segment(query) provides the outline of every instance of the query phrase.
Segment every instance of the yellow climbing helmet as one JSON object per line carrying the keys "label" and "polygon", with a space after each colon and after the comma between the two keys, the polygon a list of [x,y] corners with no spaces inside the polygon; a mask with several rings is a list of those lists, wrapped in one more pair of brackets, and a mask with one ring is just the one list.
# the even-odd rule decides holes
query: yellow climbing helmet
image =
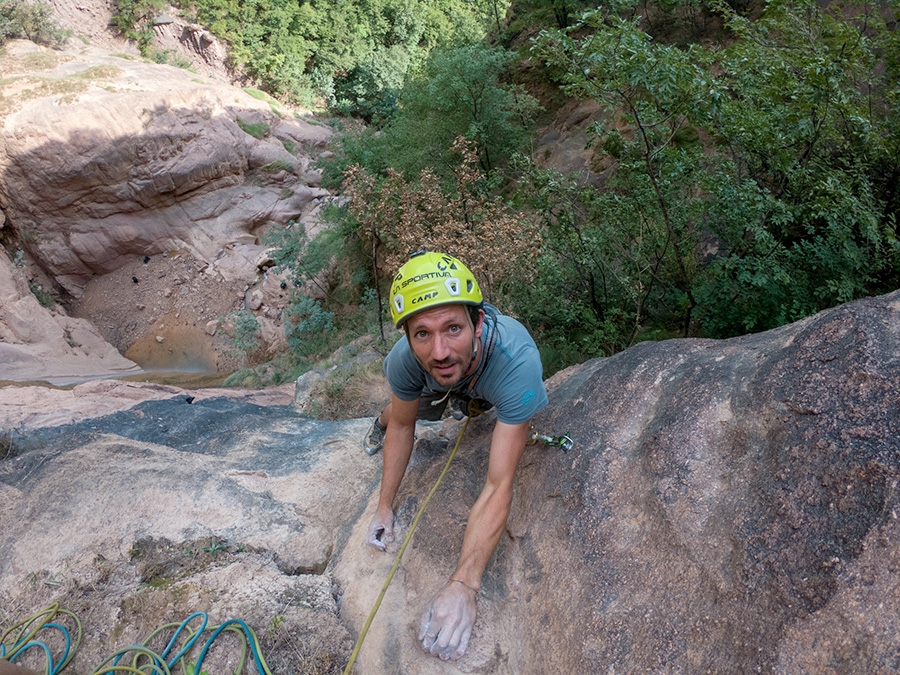
{"label": "yellow climbing helmet", "polygon": [[483,296],[479,286],[472,273],[461,261],[450,255],[422,249],[411,254],[409,259],[398,271],[392,282],[390,294],[391,315],[396,327],[400,328],[412,315],[434,307],[449,304],[463,304],[471,306],[482,306]]}

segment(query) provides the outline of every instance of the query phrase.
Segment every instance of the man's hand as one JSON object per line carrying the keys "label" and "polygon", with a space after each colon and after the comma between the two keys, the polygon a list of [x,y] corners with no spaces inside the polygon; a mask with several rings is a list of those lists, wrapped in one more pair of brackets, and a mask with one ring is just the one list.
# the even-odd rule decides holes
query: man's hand
{"label": "man's hand", "polygon": [[424,649],[443,660],[457,660],[465,653],[476,618],[475,592],[464,584],[451,582],[434,597],[426,608],[420,621],[419,639]]}
{"label": "man's hand", "polygon": [[372,520],[368,529],[366,539],[366,544],[381,551],[386,551],[386,544],[394,541],[393,529],[394,515],[391,509],[383,509],[379,508]]}

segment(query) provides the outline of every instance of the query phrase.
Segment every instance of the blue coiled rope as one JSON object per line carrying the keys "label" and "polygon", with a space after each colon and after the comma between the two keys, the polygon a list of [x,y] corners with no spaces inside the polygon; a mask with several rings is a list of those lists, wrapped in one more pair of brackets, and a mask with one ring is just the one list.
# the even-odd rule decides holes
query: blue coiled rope
{"label": "blue coiled rope", "polygon": [[[218,626],[208,627],[209,616],[204,612],[195,612],[179,624],[167,624],[153,631],[142,643],[119,650],[102,662],[98,667],[91,671],[91,675],[107,675],[117,673],[134,673],[140,675],[170,675],[178,667],[182,673],[200,675],[203,663],[215,640],[225,631],[237,633],[243,637],[241,656],[234,675],[238,675],[243,671],[249,646],[257,672],[261,675],[272,675],[262,655],[258,640],[254,632],[242,619],[231,619]],[[57,675],[71,662],[81,641],[82,634],[81,625],[76,615],[55,604],[29,618],[16,624],[0,635],[0,658],[13,662],[28,650],[35,649],[42,650],[46,657],[45,675]],[[65,649],[58,662],[54,662],[52,650],[45,640],[36,638],[45,628],[60,631],[65,641]],[[156,653],[146,645],[162,632],[172,628],[176,629],[161,654]],[[58,614],[64,614],[72,618],[76,627],[74,644],[69,630],[64,625],[51,621]],[[192,663],[187,658],[201,640],[204,634],[212,632],[203,644],[196,661]],[[190,625],[200,620],[200,624],[195,631]],[[171,654],[182,641],[182,646],[175,654]],[[7,640],[11,640],[11,645],[7,648]]]}
{"label": "blue coiled rope", "polygon": [[[28,618],[15,624],[0,635],[0,658],[12,663],[28,651],[36,648],[43,651],[47,660],[46,675],[56,675],[69,665],[81,641],[82,631],[80,622],[75,614],[59,607],[57,603]],[[51,649],[44,640],[36,639],[39,634],[48,629],[58,630],[65,640],[65,649],[58,663],[54,664]],[[67,615],[73,619],[75,626],[75,636],[74,649],[70,632],[65,626],[52,621],[59,614]],[[11,639],[11,645],[7,647],[7,640]]]}

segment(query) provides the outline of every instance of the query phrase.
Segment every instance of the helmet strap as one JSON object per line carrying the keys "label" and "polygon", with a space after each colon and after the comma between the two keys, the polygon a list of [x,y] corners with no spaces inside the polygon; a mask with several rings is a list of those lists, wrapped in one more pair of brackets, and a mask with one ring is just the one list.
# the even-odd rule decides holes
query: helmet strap
{"label": "helmet strap", "polygon": [[480,344],[480,340],[476,335],[476,329],[473,323],[470,312],[467,310],[465,313],[471,330],[473,334],[473,352],[469,363],[464,371],[464,377],[467,375],[478,357],[478,348]]}

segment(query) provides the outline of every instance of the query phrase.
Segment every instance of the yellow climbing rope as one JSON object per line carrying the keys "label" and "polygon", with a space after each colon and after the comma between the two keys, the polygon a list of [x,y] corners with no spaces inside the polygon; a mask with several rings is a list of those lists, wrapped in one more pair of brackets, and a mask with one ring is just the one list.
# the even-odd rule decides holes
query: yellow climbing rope
{"label": "yellow climbing rope", "polygon": [[385,594],[401,561],[404,552],[428,504],[436,492],[451,464],[456,454],[471,417],[467,417],[465,422],[458,436],[454,447],[440,475],[419,509],[408,531],[396,556],[394,563],[358,638],[347,665],[343,671],[343,675],[348,675],[351,671],[367,633],[378,610]]}

